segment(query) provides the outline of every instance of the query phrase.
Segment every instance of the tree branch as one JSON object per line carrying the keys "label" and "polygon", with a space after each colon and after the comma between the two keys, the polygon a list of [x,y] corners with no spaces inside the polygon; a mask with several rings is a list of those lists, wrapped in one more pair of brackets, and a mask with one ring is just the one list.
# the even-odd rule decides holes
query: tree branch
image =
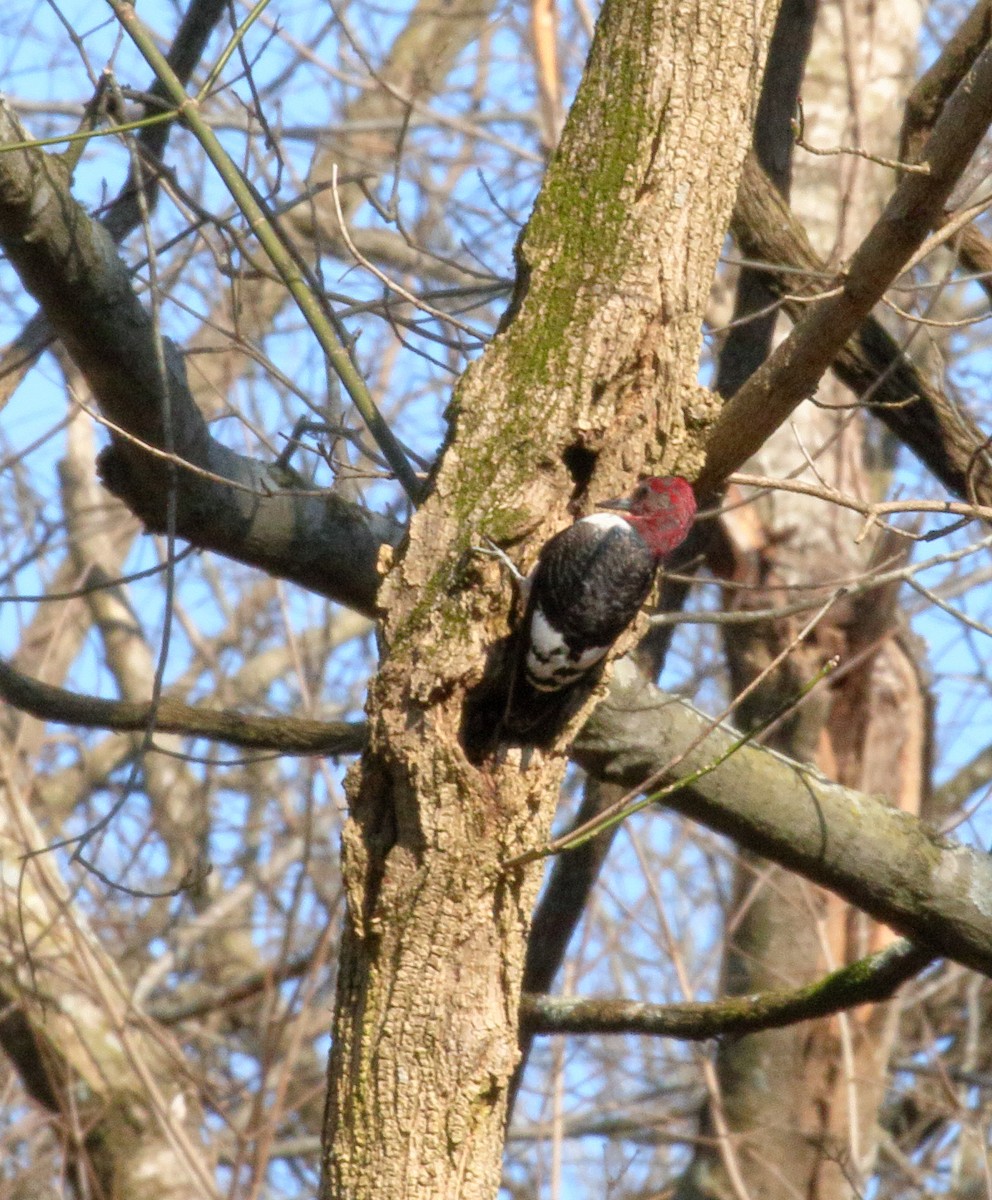
{"label": "tree branch", "polygon": [[[297,755],[348,755],[360,753],[367,742],[365,722],[324,722],[294,717],[265,717],[188,705],[169,697],[162,697],[154,707],[154,728],[159,731],[206,738],[247,749]],[[39,719],[86,728],[106,729],[121,732],[145,732],[152,717],[153,703],[109,700],[84,695],[29,679],[0,658],[0,696],[15,707]]]}
{"label": "tree branch", "polygon": [[938,58],[917,81],[906,103],[900,139],[899,160],[915,163],[922,155],[924,144],[944,106],[966,73],[970,70],[992,34],[992,3],[988,0],[978,0],[971,11],[947,42]]}
{"label": "tree branch", "polygon": [[[983,909],[982,896],[992,897],[992,867],[985,856],[941,838],[922,823],[873,797],[834,785],[814,771],[761,747],[743,747],[692,786],[665,797],[669,806],[840,895],[928,948],[992,976],[992,922]],[[710,727],[708,716],[637,678],[629,664],[618,664],[611,696],[598,707],[576,741],[573,758],[596,778],[634,789]],[[365,723],[336,723],[247,716],[189,706],[167,697],[160,700],[157,729],[210,738],[246,748],[296,754],[352,754],[364,747]],[[138,732],[148,727],[148,705],[96,699],[31,681],[0,660],[0,697],[41,719]],[[694,771],[721,755],[739,734],[718,726],[681,762],[681,773]]]}
{"label": "tree branch", "polygon": [[[831,367],[836,376],[857,395],[871,399],[873,413],[951,491],[965,499],[992,504],[992,480],[980,460],[973,466],[976,449],[984,444],[985,436],[959,405],[953,405],[941,391],[932,385],[874,317],[869,316],[850,340],[838,350]],[[827,266],[815,252],[802,225],[751,154],[746,162],[730,228],[743,255],[770,264],[764,276],[789,316],[799,323],[810,310],[802,298],[822,292]],[[809,272],[809,276],[796,275],[795,268]]]}
{"label": "tree branch", "polygon": [[[377,558],[382,543],[397,544],[403,530],[392,520],[365,511],[332,494],[318,496],[280,491],[278,478],[266,464],[235,453],[214,440],[189,392],[183,361],[173,345],[163,338],[169,389],[166,397],[159,367],[159,334],[131,287],[128,272],[106,232],[76,203],[58,159],[30,146],[0,153],[0,243],[27,289],[43,307],[55,331],[87,379],[105,415],[121,430],[101,460],[105,484],[125,501],[154,532],[164,530],[168,489],[176,487],[176,533],[201,548],[210,549],[297,583],[365,613],[373,613],[378,585]],[[178,457],[215,478],[199,476],[154,459],[130,438],[159,448],[171,445]],[[23,129],[7,105],[0,103],[0,145],[26,141]],[[163,413],[171,412],[171,439],[166,438]]]}
{"label": "tree branch", "polygon": [[6,752],[0,754],[0,863],[0,1002],[3,1006],[0,1041],[24,1076],[27,1088],[46,1107],[65,1104],[65,1127],[85,1131],[85,1137],[71,1138],[72,1157],[80,1156],[78,1195],[148,1196],[146,1181],[152,1179],[157,1200],[186,1200],[193,1195],[209,1200],[218,1197],[212,1156],[199,1140],[204,1116],[180,1046],[161,1029],[154,1030],[129,1001],[130,986],[94,933],[63,882],[18,784],[13,764]]}
{"label": "tree branch", "polygon": [[[917,943],[992,977],[992,863],[988,856],[939,836],[917,819],[873,797],[835,785],[815,771],[768,750],[744,746],[694,784],[665,797],[666,805],[839,895]],[[712,726],[707,716],[640,681],[625,664],[618,664],[610,697],[599,706],[576,740],[573,758],[594,776],[635,789]],[[680,775],[705,767],[725,752],[739,735],[725,727],[717,727],[679,763]]]}
{"label": "tree branch", "polygon": [[[146,211],[154,208],[159,194],[159,172],[157,164],[165,150],[175,119],[144,127],[133,140],[140,157],[155,164],[137,177],[134,162],[122,189],[100,220],[118,245],[137,225],[141,219],[142,205],[138,200],[141,188]],[[181,21],[167,58],[179,78],[185,82],[189,80],[226,5],[225,0],[193,0]],[[43,310],[35,314],[10,345],[0,352],[0,409],[12,394],[38,357],[51,344],[54,334]],[[148,94],[151,98],[164,96],[161,85],[154,80]],[[145,103],[141,109],[146,116],[157,110],[153,104]]]}
{"label": "tree branch", "polygon": [[158,47],[153,36],[138,17],[130,0],[107,0],[117,18],[153,71],[202,147],[299,310],[397,478],[412,501],[419,500],[423,487],[401,446],[377,406],[354,359],[346,332],[323,300],[319,286],[272,219],[266,206],[225,150],[222,143],[201,114],[201,95],[190,96]]}
{"label": "tree branch", "polygon": [[906,175],[878,221],[855,254],[836,294],[815,305],[774,353],[725,406],[709,438],[706,464],[698,482],[702,495],[714,491],[725,477],[749,458],[815,386],[848,338],[853,334],[929,232],[939,223],[945,202],[992,121],[992,46],[984,51],[945,107],[924,150],[931,173]]}
{"label": "tree branch", "polygon": [[901,939],[878,952],[842,968],[802,988],[766,992],[756,996],[729,996],[714,1002],[654,1004],[631,1001],[524,994],[521,1001],[521,1017],[524,1028],[532,1035],[569,1034],[573,1035],[634,1033],[698,1041],[721,1036],[746,1034],[826,1016],[866,1003],[886,1001],[904,983],[927,967],[935,957],[932,952]]}

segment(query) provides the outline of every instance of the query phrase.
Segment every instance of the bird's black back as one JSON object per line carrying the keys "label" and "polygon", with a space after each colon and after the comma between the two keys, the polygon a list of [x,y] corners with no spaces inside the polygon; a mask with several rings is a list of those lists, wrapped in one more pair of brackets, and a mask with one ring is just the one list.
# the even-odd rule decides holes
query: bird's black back
{"label": "bird's black back", "polygon": [[580,521],[557,534],[544,547],[532,580],[528,613],[524,623],[527,629],[533,606],[539,605],[548,621],[561,632],[571,646],[610,646],[632,621],[650,592],[657,563],[655,557],[641,536],[627,523],[604,532],[587,527]]}
{"label": "bird's black back", "polygon": [[[521,744],[548,745],[554,740],[597,682],[606,650],[634,620],[651,589],[658,560],[634,528],[626,524],[605,531],[580,521],[551,538],[543,549],[531,579],[527,609],[519,630],[507,705],[501,723],[503,736]],[[539,608],[547,622],[558,630],[576,661],[583,650],[599,646],[603,653],[593,665],[552,691],[530,679],[527,664],[533,614]]]}

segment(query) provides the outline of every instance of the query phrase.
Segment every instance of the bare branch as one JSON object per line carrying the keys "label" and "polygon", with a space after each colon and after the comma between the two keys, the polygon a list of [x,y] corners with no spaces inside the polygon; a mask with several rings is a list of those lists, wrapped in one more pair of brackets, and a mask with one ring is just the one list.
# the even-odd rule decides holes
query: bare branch
{"label": "bare branch", "polygon": [[901,985],[925,969],[935,959],[932,952],[901,939],[877,953],[842,968],[805,987],[747,996],[730,996],[717,1001],[676,1004],[654,1004],[621,1000],[527,994],[522,997],[521,1020],[529,1034],[639,1034],[697,1041],[727,1035],[740,1035],[784,1026],[832,1014],[864,1003],[888,1000]]}
{"label": "bare branch", "polygon": [[[134,294],[126,268],[105,231],[77,205],[57,160],[39,150],[24,149],[0,154],[0,241],[23,282],[47,312],[54,329],[88,381],[105,415],[140,441],[165,448],[164,410],[172,413],[172,449],[188,462],[249,489],[251,494],[182,472],[176,476],[176,533],[199,547],[211,549],[293,581],[364,612],[372,612],[378,587],[377,558],[382,542],[398,543],[401,527],[330,494],[326,498],[284,494],[267,465],[232,452],[213,439],[190,394],[182,359],[166,341],[169,396],[163,394],[152,319]],[[174,480],[168,465],[157,463],[127,439],[117,438],[102,460],[104,483],[130,505],[152,531],[164,531],[166,500]],[[0,104],[0,143],[24,142],[24,133],[8,106]]]}
{"label": "bare branch", "polygon": [[[963,498],[992,504],[992,481],[987,472],[970,468],[977,448],[982,445],[985,435],[962,408],[929,382],[876,318],[869,316],[833,360],[832,370],[855,394],[871,402],[871,410],[949,489]],[[799,298],[819,295],[823,292],[826,266],[813,249],[803,227],[752,156],[746,162],[732,222],[732,232],[742,252],[751,258],[769,263],[766,278],[792,320],[801,320],[807,310]]]}
{"label": "bare branch", "polygon": [[901,182],[881,217],[854,256],[844,277],[842,293],[817,304],[725,407],[708,441],[707,461],[698,483],[704,494],[716,489],[728,474],[746,461],[814,388],[839,351],[869,313],[929,231],[940,221],[944,204],[992,120],[992,49],[987,47],[943,111],[926,146],[925,156],[931,167],[930,175],[911,174]]}
{"label": "bare branch", "polygon": [[[5,1015],[18,1014],[19,1022],[4,1021],[0,1033],[21,1055],[15,1061],[33,1071],[45,1103],[44,1078],[59,1080],[60,1102],[69,1092],[78,1099],[77,1117],[88,1129],[71,1156],[80,1161],[80,1193],[147,1195],[139,1182],[142,1177],[155,1180],[155,1194],[163,1200],[212,1200],[218,1195],[211,1162],[198,1137],[202,1115],[181,1048],[161,1030],[154,1030],[129,1003],[126,981],[69,896],[17,783],[6,751],[0,760],[0,857],[7,869],[0,873],[0,989]],[[133,1136],[121,1139],[118,1122],[125,1113]],[[49,1085],[47,1101],[57,1101]]]}
{"label": "bare branch", "polygon": [[[154,728],[163,732],[207,738],[247,749],[288,754],[349,755],[361,753],[366,741],[365,722],[323,722],[294,717],[265,717],[188,705],[169,697],[161,697],[154,709]],[[121,732],[145,732],[152,718],[152,702],[113,701],[80,694],[29,679],[0,658],[0,695],[9,703],[39,719],[88,728],[115,730]]]}
{"label": "bare branch", "polygon": [[[992,977],[992,863],[987,856],[941,838],[918,820],[874,798],[834,784],[815,771],[772,752],[743,747],[692,786],[665,797],[667,805],[838,894],[916,942]],[[705,715],[642,682],[620,663],[609,700],[600,705],[575,742],[574,759],[596,777],[635,788],[696,739],[711,724]],[[739,734],[723,727],[715,729],[679,765],[682,773],[702,768],[726,751]]]}

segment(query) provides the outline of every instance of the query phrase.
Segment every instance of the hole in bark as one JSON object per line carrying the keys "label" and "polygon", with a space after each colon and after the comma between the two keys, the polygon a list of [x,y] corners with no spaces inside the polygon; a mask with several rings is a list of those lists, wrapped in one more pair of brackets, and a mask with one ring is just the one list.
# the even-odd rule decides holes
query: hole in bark
{"label": "hole in bark", "polygon": [[598,457],[597,453],[576,441],[562,453],[562,460],[567,469],[574,484],[577,492],[583,492],[587,487],[592,476]]}

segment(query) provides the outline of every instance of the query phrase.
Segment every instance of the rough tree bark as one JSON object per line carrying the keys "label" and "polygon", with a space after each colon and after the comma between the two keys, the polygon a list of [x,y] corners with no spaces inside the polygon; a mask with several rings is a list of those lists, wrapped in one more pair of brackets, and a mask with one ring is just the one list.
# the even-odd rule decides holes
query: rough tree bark
{"label": "rough tree bark", "polygon": [[484,533],[507,545],[525,539],[525,568],[543,539],[588,503],[588,488],[605,495],[646,468],[696,471],[711,402],[695,385],[702,313],[748,139],[774,4],[640,2],[604,6],[582,85],[518,253],[518,286],[510,319],[481,361],[464,376],[451,411],[448,444],[429,498],[413,520],[408,545],[382,585],[383,663],[370,697],[370,746],[351,786],[352,814],[345,836],[344,869],[349,898],[330,1071],[324,1200],[339,1196],[492,1196],[498,1185],[506,1091],[517,1053],[517,1008],[526,934],[540,871],[506,871],[504,861],[546,838],[564,765],[562,755],[514,752],[474,767],[458,742],[464,697],[480,675],[487,644],[506,630],[507,594],[494,567],[467,562],[465,552]]}

